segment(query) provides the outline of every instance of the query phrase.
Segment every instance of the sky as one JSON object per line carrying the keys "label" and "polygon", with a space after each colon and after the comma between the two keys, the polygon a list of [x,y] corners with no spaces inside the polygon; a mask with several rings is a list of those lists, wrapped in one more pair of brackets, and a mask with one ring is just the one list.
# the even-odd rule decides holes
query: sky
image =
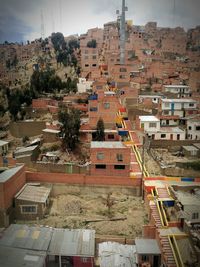
{"label": "sky", "polygon": [[[121,0],[0,0],[0,43],[6,41],[13,42],[30,41],[41,37],[41,22],[44,21],[44,33],[45,37],[50,36],[52,32],[62,32],[66,36],[73,34],[79,34],[86,33],[88,29],[98,27],[103,28],[103,24],[117,19],[116,10],[121,8]],[[126,0],[126,5],[129,9],[126,13],[126,19],[132,20],[134,25],[144,25],[149,21],[156,21],[160,27],[175,27],[180,26],[186,29],[193,28],[200,24],[200,0]]]}

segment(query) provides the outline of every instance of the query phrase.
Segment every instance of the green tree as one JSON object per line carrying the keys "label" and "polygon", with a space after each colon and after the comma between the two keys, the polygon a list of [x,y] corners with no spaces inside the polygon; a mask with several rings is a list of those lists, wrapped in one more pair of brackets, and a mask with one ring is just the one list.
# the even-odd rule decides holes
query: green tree
{"label": "green tree", "polygon": [[54,48],[56,51],[61,50],[63,45],[64,45],[65,42],[63,34],[59,32],[55,33],[52,33],[51,38],[51,40],[53,44]]}
{"label": "green tree", "polygon": [[105,139],[104,127],[104,123],[102,118],[100,118],[97,123],[96,132],[95,140],[98,141],[104,141]]}
{"label": "green tree", "polygon": [[60,129],[61,130],[61,134],[63,146],[64,149],[68,148],[72,150],[74,150],[76,146],[79,141],[79,137],[80,121],[80,113],[79,111],[75,109],[61,108],[58,114],[58,118],[62,125]]}
{"label": "green tree", "polygon": [[88,41],[87,46],[87,47],[92,48],[96,48],[97,44],[96,40],[94,39],[90,40],[92,41]]}

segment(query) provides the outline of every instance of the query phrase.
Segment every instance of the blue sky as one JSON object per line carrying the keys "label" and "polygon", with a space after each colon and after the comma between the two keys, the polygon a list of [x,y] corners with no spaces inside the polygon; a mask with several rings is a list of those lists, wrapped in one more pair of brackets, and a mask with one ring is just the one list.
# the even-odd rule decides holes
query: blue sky
{"label": "blue sky", "polygon": [[[121,0],[36,0],[0,0],[0,42],[4,42],[6,40],[11,42],[31,40],[41,37],[41,10],[44,18],[45,36],[49,36],[54,31],[60,31],[66,36],[72,34],[77,34],[85,33],[89,28],[98,27],[103,27],[103,24],[116,19],[116,9],[121,9]],[[200,10],[200,0],[125,0],[129,10],[126,14],[127,19],[132,19],[134,24],[140,25],[144,25],[149,21],[158,21],[158,26],[171,27],[181,26],[186,29],[195,27],[196,25],[200,25],[200,18],[199,14]]]}

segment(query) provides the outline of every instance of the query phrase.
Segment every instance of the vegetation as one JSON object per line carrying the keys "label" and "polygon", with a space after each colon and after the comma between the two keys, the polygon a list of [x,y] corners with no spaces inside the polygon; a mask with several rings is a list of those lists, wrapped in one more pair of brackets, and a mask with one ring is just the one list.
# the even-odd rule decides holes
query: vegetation
{"label": "vegetation", "polygon": [[100,118],[97,123],[96,132],[95,140],[98,141],[104,141],[105,139],[104,127],[104,123],[102,119],[103,118]]}
{"label": "vegetation", "polygon": [[192,162],[187,162],[183,164],[183,168],[188,169],[192,169],[198,171],[200,171],[200,161],[194,161]]}
{"label": "vegetation", "polygon": [[75,149],[77,144],[79,142],[79,138],[80,118],[80,113],[79,111],[75,109],[61,108],[61,109],[58,114],[58,118],[62,125],[60,129],[61,130],[62,144],[63,148],[65,149],[69,149],[73,150]]}
{"label": "vegetation", "polygon": [[90,40],[92,41],[88,41],[87,46],[87,47],[92,48],[96,48],[97,44],[96,40],[94,39]]}
{"label": "vegetation", "polygon": [[62,82],[62,81],[59,76],[56,75],[54,70],[49,70],[43,71],[35,70],[32,75],[30,81],[30,86],[31,90],[35,92],[36,95],[43,93],[51,93],[55,92],[55,90],[59,91],[63,89],[68,93],[71,92],[76,92],[77,90],[77,81],[76,79],[72,80],[69,76],[66,82]]}
{"label": "vegetation", "polygon": [[67,45],[66,41],[65,43],[64,37],[62,33],[56,32],[58,33],[52,33],[51,38],[54,48],[56,52],[56,57],[57,63],[62,64],[65,66],[69,66],[71,65],[75,67],[76,69],[77,65],[77,60],[75,54],[74,56],[74,51],[78,48],[80,47],[78,40],[74,39],[70,40]]}

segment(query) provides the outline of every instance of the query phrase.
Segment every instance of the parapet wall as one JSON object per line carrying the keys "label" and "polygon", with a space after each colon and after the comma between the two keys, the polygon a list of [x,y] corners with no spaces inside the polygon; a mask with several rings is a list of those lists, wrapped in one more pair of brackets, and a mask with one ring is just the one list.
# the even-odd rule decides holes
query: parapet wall
{"label": "parapet wall", "polygon": [[25,137],[23,136],[27,136],[29,137],[38,135],[42,134],[42,130],[47,127],[46,126],[44,121],[24,121],[20,122],[15,122],[11,123],[9,127],[10,129],[11,134],[15,137],[20,138]]}

